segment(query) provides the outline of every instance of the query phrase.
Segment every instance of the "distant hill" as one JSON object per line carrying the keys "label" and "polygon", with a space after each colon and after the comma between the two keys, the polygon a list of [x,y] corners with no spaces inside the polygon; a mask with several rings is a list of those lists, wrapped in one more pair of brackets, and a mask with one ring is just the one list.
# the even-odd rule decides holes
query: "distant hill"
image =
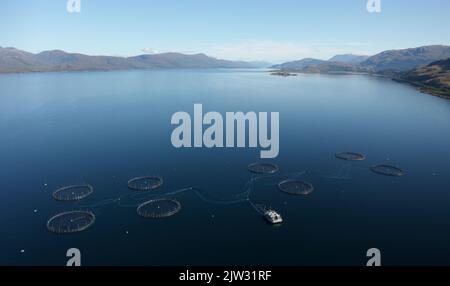
{"label": "distant hill", "polygon": [[35,57],[35,55],[30,53],[18,50],[14,48],[0,48],[0,72],[7,72],[11,71],[13,72],[22,70],[25,71],[31,71],[36,67],[38,66],[44,69],[48,69],[50,67]]}
{"label": "distant hill", "polygon": [[392,76],[398,73],[408,71],[417,67],[426,65],[439,60],[450,58],[450,46],[434,45],[415,48],[399,50],[393,50],[385,51],[370,57],[353,55],[351,54],[337,55],[326,61],[314,59],[305,59],[297,61],[288,62],[278,65],[272,67],[285,70],[294,70],[300,72],[346,72],[350,71],[382,74],[388,76]]}
{"label": "distant hill", "polygon": [[272,72],[272,74],[289,73],[363,73],[380,75],[391,78],[397,81],[409,83],[417,87],[422,91],[450,99],[450,76],[449,71],[450,47],[441,45],[433,45],[415,48],[385,51],[363,60],[365,56],[345,55],[337,55],[326,61],[311,59],[289,62],[274,66],[282,71],[278,72]]}
{"label": "distant hill", "polygon": [[348,63],[357,64],[362,62],[368,59],[370,57],[368,56],[362,55],[344,54],[342,55],[337,55],[328,60],[330,62],[337,62]]}
{"label": "distant hill", "polygon": [[391,71],[401,72],[410,70],[423,65],[427,65],[435,61],[450,58],[450,46],[434,45],[432,46],[428,46],[399,50],[391,50],[380,53],[369,58],[365,61],[361,63],[361,67],[371,70],[372,72]]}
{"label": "distant hill", "polygon": [[321,60],[311,61],[306,61],[302,60],[298,61],[290,62],[279,65],[272,66],[272,68],[281,69],[279,70],[289,72],[296,73],[294,72],[303,73],[363,73],[368,72],[368,70],[359,66],[358,64],[345,62],[333,61],[325,61]]}
{"label": "distant hill", "polygon": [[356,64],[343,62],[327,62],[317,65],[309,66],[303,69],[302,68],[302,72],[307,73],[361,73],[366,72],[366,70],[361,68]]}
{"label": "distant hill", "polygon": [[300,70],[310,66],[317,65],[321,64],[326,62],[327,61],[317,59],[309,58],[305,58],[305,59],[294,61],[288,62],[281,64],[272,66],[272,68],[281,69],[293,69]]}
{"label": "distant hill", "polygon": [[231,61],[213,58],[203,54],[188,55],[179,53],[167,53],[147,55],[143,55],[132,57],[92,56],[75,53],[68,53],[60,50],[46,51],[36,54],[30,53],[13,48],[0,48],[0,73],[29,72],[62,71],[89,71],[112,70],[142,69],[163,68],[251,68],[260,67],[263,63],[252,63],[240,61]]}
{"label": "distant hill", "polygon": [[419,67],[407,72],[397,75],[394,79],[398,81],[405,82],[409,83],[419,88],[421,91],[448,98],[450,98],[450,57],[449,59],[437,61],[430,64],[426,66]]}
{"label": "distant hill", "polygon": [[[303,70],[306,72],[318,72],[321,70],[332,70],[343,63],[345,63],[341,65],[346,68],[348,67],[347,63],[352,64],[357,64],[367,59],[368,56],[355,55],[351,54],[345,54],[341,55],[337,55],[328,60],[329,61],[311,58],[307,58],[299,60],[287,62],[277,65],[271,67],[276,69],[293,70]],[[328,68],[327,65],[331,65]]]}

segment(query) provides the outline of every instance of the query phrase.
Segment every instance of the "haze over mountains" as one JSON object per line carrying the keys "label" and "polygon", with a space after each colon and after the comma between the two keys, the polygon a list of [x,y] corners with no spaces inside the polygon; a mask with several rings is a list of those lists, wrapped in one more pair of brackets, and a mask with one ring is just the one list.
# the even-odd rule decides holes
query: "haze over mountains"
{"label": "haze over mountains", "polygon": [[46,51],[36,54],[27,52],[13,48],[0,48],[0,73],[36,72],[57,71],[95,71],[118,70],[141,69],[166,68],[253,68],[267,66],[265,63],[255,62],[231,61],[213,58],[203,54],[197,54],[189,55],[177,53],[146,54],[133,57],[92,56],[76,53],[69,53],[59,50]]}

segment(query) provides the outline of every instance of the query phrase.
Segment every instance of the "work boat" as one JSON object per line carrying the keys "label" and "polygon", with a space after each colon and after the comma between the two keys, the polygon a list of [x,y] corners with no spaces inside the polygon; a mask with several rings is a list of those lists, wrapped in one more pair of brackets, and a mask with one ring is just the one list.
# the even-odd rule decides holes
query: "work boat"
{"label": "work boat", "polygon": [[274,210],[270,209],[264,212],[264,217],[272,224],[279,224],[283,222],[283,220],[280,214]]}

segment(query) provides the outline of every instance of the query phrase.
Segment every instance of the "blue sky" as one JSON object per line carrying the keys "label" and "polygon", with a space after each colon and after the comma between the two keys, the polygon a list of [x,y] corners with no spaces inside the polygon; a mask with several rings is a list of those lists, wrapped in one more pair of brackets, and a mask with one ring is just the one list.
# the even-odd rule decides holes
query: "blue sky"
{"label": "blue sky", "polygon": [[381,0],[382,13],[368,13],[366,6],[367,0],[191,0],[81,0],[81,13],[68,13],[66,9],[67,0],[1,0],[0,5],[0,46],[11,46],[33,52],[51,49],[58,49],[89,54],[98,54],[128,56],[149,52],[167,52],[171,51],[188,53],[203,52],[213,56],[230,59],[261,60],[276,62],[307,57],[328,58],[335,54],[342,53],[374,54],[383,50],[412,47],[431,44],[450,44],[450,16],[450,0]]}

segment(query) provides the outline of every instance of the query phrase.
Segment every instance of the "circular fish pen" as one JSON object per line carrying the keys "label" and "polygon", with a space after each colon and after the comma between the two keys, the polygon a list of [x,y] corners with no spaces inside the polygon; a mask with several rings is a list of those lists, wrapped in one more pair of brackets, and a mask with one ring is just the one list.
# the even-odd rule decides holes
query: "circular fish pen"
{"label": "circular fish pen", "polygon": [[336,158],[347,161],[362,161],[366,159],[364,155],[359,153],[351,152],[343,152],[339,153],[336,153],[335,156]]}
{"label": "circular fish pen", "polygon": [[72,185],[70,186],[65,186],[60,188],[55,191],[54,191],[52,195],[55,200],[60,201],[77,201],[85,198],[92,194],[94,189],[91,185]]}
{"label": "circular fish pen", "polygon": [[147,191],[154,190],[162,186],[164,180],[160,177],[154,176],[142,176],[140,177],[136,177],[128,181],[128,188],[129,188],[136,191]]}
{"label": "circular fish pen", "polygon": [[299,180],[292,180],[288,179],[290,180],[285,180],[279,183],[278,186],[279,190],[285,193],[292,195],[301,195],[305,196],[311,194],[314,190],[314,188],[312,184],[308,182]]}
{"label": "circular fish pen", "polygon": [[143,203],[137,207],[137,214],[142,217],[147,218],[165,218],[170,217],[178,213],[181,209],[181,204],[177,200],[171,199],[158,199],[154,200],[151,200]]}
{"label": "circular fish pen", "polygon": [[59,234],[64,234],[75,233],[83,231],[87,229],[94,224],[95,220],[95,215],[89,211],[85,211],[79,210],[77,211],[69,211],[60,213],[50,218],[47,222],[47,229],[51,232]]}
{"label": "circular fish pen", "polygon": [[277,165],[269,163],[253,163],[248,166],[248,170],[253,173],[258,174],[273,174],[277,172],[278,172],[279,168]]}
{"label": "circular fish pen", "polygon": [[405,175],[405,173],[402,169],[389,165],[377,165],[370,167],[370,170],[375,173],[381,175],[395,177],[400,177],[404,175]]}

